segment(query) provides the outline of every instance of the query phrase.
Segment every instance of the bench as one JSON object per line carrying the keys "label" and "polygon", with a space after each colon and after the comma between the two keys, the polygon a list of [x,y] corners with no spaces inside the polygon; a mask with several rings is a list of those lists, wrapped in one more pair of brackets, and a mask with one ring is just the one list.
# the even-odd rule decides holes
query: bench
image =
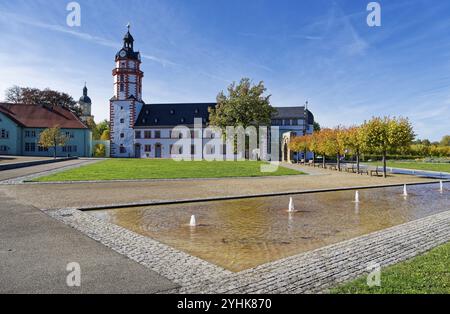
{"label": "bench", "polygon": [[358,174],[365,174],[369,175],[369,168],[366,166],[360,166],[360,173]]}
{"label": "bench", "polygon": [[374,168],[367,170],[370,172],[368,173],[371,177],[372,176],[375,174],[377,176],[379,176],[379,172],[383,172],[381,171],[379,171],[378,166]]}

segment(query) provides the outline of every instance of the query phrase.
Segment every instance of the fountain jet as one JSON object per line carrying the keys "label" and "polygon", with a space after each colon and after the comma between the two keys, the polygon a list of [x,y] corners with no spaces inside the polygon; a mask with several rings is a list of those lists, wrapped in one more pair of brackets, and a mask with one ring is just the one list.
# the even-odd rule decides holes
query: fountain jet
{"label": "fountain jet", "polygon": [[359,191],[356,191],[355,194],[355,201],[353,202],[358,203],[360,202],[359,197]]}
{"label": "fountain jet", "polygon": [[440,184],[440,192],[443,193],[443,182],[441,179]]}
{"label": "fountain jet", "polygon": [[197,225],[196,219],[195,215],[192,215],[190,220],[190,224],[188,224],[192,227],[196,227]]}
{"label": "fountain jet", "polygon": [[290,197],[289,206],[289,210],[287,211],[291,212],[295,212],[295,208],[294,203],[292,197]]}
{"label": "fountain jet", "polygon": [[406,183],[404,186],[403,192],[403,196],[408,196],[407,187]]}

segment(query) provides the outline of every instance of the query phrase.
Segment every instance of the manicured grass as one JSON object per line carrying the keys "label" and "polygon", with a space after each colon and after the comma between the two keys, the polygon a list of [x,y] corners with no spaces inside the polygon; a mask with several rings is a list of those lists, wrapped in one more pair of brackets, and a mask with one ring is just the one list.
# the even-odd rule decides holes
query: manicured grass
{"label": "manicured grass", "polygon": [[254,161],[228,162],[224,161],[182,161],[178,162],[170,159],[110,159],[104,161],[35,179],[34,181],[44,182],[59,181],[82,181],[105,180],[153,179],[180,178],[207,178],[240,177],[275,176],[286,175],[298,175],[303,173],[280,166],[276,172],[260,172],[260,166],[265,163]]}
{"label": "manicured grass", "polygon": [[382,270],[381,275],[381,287],[369,287],[366,282],[368,277],[361,278],[331,290],[331,293],[340,294],[414,294],[418,293],[425,294],[450,294],[450,242],[446,244],[438,247],[425,254],[408,261],[397,264]]}
{"label": "manicured grass", "polygon": [[[391,162],[387,162],[387,166],[390,167],[408,169],[425,170],[441,172],[449,172],[450,174],[450,163],[436,163],[414,162],[403,162],[389,161]],[[373,162],[371,163],[366,163],[368,164],[382,166],[382,162]]]}

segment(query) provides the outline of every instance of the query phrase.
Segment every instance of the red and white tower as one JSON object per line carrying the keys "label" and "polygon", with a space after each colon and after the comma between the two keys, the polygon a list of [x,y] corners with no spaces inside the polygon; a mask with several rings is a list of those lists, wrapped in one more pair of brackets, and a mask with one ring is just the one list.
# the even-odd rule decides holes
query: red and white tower
{"label": "red and white tower", "polygon": [[128,25],[128,30],[123,39],[123,48],[115,55],[115,67],[112,72],[114,81],[114,95],[110,102],[110,116],[111,130],[110,134],[111,144],[111,157],[132,157],[134,153],[134,125],[138,115],[143,106],[142,95],[142,81],[144,74],[140,69],[141,61],[140,53],[134,50],[134,39],[130,32],[130,25]]}

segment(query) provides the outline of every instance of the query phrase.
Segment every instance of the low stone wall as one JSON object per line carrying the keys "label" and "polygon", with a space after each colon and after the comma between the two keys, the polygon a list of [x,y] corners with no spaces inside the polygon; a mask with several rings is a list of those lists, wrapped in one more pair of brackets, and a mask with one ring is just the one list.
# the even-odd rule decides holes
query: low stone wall
{"label": "low stone wall", "polygon": [[7,163],[9,164],[0,165],[0,171],[4,170],[8,170],[21,168],[34,166],[47,164],[66,161],[78,159],[78,157],[70,157],[66,158],[59,158],[55,159],[41,160],[27,161],[15,163]]}

